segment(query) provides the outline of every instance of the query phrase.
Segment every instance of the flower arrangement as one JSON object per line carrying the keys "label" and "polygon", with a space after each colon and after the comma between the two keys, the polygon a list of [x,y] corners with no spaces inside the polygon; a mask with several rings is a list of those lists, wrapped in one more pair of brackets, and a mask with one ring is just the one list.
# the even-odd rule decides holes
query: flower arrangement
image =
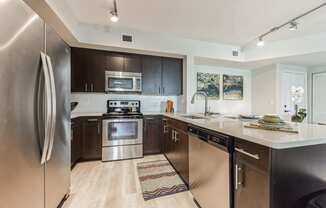
{"label": "flower arrangement", "polygon": [[306,109],[302,108],[299,109],[298,105],[301,103],[302,103],[304,96],[304,90],[302,87],[298,87],[292,86],[291,90],[292,100],[293,104],[294,102],[295,114],[291,117],[292,122],[296,122],[301,123],[306,118],[307,114],[307,113]]}

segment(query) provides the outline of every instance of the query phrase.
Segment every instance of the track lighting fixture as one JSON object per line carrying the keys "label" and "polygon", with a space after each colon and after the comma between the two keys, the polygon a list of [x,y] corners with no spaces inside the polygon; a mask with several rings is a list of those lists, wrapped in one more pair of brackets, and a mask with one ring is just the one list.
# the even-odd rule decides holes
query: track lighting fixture
{"label": "track lighting fixture", "polygon": [[114,7],[113,11],[110,12],[111,16],[112,15],[110,19],[112,22],[118,22],[119,20],[117,9],[117,5],[116,0],[114,0],[113,4],[114,2]]}
{"label": "track lighting fixture", "polygon": [[260,47],[264,46],[265,44],[263,40],[263,37],[259,37],[258,39],[257,46]]}
{"label": "track lighting fixture", "polygon": [[[264,44],[263,38],[264,38],[272,33],[273,33],[285,27],[289,27],[289,30],[294,31],[298,29],[298,27],[299,23],[297,21],[310,14],[326,6],[326,2],[325,2],[314,8],[284,23],[278,26],[274,27],[268,31],[258,36],[258,38],[257,47],[261,47],[265,45]],[[257,39],[257,38],[255,39],[256,41]]]}
{"label": "track lighting fixture", "polygon": [[294,21],[293,21],[289,23],[290,25],[289,30],[294,31],[298,29],[298,23]]}

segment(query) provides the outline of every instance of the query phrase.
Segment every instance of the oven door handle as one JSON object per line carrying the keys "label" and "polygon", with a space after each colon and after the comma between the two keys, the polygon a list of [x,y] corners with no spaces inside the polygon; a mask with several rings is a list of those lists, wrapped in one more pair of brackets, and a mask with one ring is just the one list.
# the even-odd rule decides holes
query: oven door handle
{"label": "oven door handle", "polygon": [[108,123],[122,122],[126,123],[127,122],[138,122],[144,120],[142,119],[104,119],[103,122]]}

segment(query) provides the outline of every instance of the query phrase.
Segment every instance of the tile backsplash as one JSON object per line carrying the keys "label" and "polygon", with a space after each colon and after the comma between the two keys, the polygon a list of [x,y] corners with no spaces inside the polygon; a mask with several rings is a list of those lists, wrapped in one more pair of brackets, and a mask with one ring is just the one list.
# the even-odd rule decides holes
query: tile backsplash
{"label": "tile backsplash", "polygon": [[132,100],[141,100],[141,112],[165,112],[165,104],[168,99],[173,100],[174,104],[175,111],[178,111],[178,103],[181,103],[180,100],[182,96],[151,96],[139,95],[117,94],[113,94],[91,93],[71,93],[71,102],[77,102],[79,103],[74,112],[106,112],[106,106],[107,100],[111,99]]}

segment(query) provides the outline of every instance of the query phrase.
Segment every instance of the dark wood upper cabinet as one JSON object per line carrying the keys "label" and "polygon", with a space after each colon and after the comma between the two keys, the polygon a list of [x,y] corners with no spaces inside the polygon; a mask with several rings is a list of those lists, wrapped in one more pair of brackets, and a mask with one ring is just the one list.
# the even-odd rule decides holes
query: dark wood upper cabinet
{"label": "dark wood upper cabinet", "polygon": [[140,55],[132,54],[125,54],[124,61],[124,71],[127,72],[133,72],[138,73],[142,72],[142,60]]}
{"label": "dark wood upper cabinet", "polygon": [[160,116],[145,116],[144,119],[144,138],[143,142],[144,148],[143,146],[144,155],[151,154],[158,154],[162,152],[162,117]]}
{"label": "dark wood upper cabinet", "polygon": [[181,95],[182,93],[183,67],[183,62],[181,59],[169,58],[163,58],[162,61],[162,94],[167,96],[172,95]]}
{"label": "dark wood upper cabinet", "polygon": [[90,92],[104,92],[105,90],[105,63],[106,59],[105,58],[105,53],[101,51],[88,50],[87,61],[88,62],[87,69],[87,73],[88,87]]}
{"label": "dark wood upper cabinet", "polygon": [[142,71],[142,94],[149,95],[160,95],[161,93],[161,88],[162,68],[162,62],[161,57],[149,56],[143,56],[142,61],[142,66],[143,64]]}
{"label": "dark wood upper cabinet", "polygon": [[142,73],[142,94],[147,95],[182,95],[183,64],[183,60],[181,59],[161,57],[124,53],[112,52],[80,48],[72,48],[71,59],[71,88],[72,92],[105,92],[105,71],[133,72],[138,73]]}
{"label": "dark wood upper cabinet", "polygon": [[112,53],[110,52],[106,54],[106,63],[105,70],[110,71],[124,71],[124,55],[119,53]]}
{"label": "dark wood upper cabinet", "polygon": [[72,48],[71,53],[71,91],[74,92],[85,92],[85,86],[87,74],[87,56],[85,52],[85,50],[81,50],[77,48]]}

